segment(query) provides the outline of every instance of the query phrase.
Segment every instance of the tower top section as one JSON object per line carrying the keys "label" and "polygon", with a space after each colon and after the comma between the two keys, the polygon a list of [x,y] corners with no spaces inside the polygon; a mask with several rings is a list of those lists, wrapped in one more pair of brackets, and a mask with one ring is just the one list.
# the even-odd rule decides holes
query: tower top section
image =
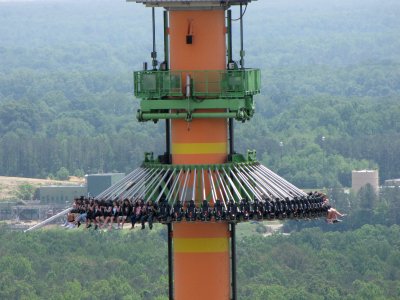
{"label": "tower top section", "polygon": [[206,9],[225,8],[234,5],[239,5],[243,4],[245,5],[251,2],[257,0],[126,0],[130,2],[142,3],[149,7],[164,7],[170,9],[183,9],[181,8],[188,9],[199,8]]}

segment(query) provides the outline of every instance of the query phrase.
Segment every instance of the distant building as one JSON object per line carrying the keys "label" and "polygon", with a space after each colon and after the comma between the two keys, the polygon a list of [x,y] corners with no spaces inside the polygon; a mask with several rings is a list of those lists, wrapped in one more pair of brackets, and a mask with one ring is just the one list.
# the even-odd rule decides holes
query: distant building
{"label": "distant building", "polygon": [[389,187],[400,187],[400,178],[398,179],[391,179],[385,180],[384,186]]}
{"label": "distant building", "polygon": [[15,205],[15,202],[5,202],[1,201],[0,204],[0,220],[4,220],[11,219],[12,213],[12,206]]}
{"label": "distant building", "polygon": [[94,174],[86,175],[86,183],[88,195],[92,197],[95,197],[105,190],[119,181],[123,178],[124,178],[125,174],[123,173],[105,173],[103,174]]}
{"label": "distant building", "polygon": [[352,173],[352,190],[356,193],[364,186],[369,183],[377,194],[378,194],[379,188],[379,174],[378,170],[358,170],[360,171],[353,170]]}
{"label": "distant building", "polygon": [[123,173],[107,173],[105,174],[94,174],[86,175],[86,184],[81,186],[73,185],[66,185],[62,186],[60,185],[42,186],[37,189],[35,193],[35,199],[40,201],[41,204],[54,205],[58,205],[65,206],[66,202],[72,203],[73,199],[78,197],[90,195],[90,196],[95,197],[96,196],[117,182],[126,175]]}
{"label": "distant building", "polygon": [[72,186],[74,185],[67,186],[63,186],[54,185],[50,186],[42,186],[37,189],[37,193],[36,196],[38,201],[39,199],[41,204],[57,204],[64,205],[68,202],[72,202],[74,198],[87,195],[87,190],[86,186]]}

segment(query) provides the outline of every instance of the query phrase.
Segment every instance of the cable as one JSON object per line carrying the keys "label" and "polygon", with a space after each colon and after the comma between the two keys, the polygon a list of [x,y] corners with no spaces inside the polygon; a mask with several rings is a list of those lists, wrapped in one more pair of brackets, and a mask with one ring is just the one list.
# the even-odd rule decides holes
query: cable
{"label": "cable", "polygon": [[248,3],[247,5],[246,3],[245,8],[242,14],[239,18],[235,19],[232,19],[232,21],[237,21],[241,20],[244,16],[247,10],[247,7]]}

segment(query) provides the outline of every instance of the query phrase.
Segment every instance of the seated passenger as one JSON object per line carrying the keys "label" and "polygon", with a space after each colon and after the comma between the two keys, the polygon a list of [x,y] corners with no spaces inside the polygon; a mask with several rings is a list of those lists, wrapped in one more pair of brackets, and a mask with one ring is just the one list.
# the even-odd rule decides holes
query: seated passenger
{"label": "seated passenger", "polygon": [[129,200],[130,199],[124,199],[122,207],[122,220],[121,229],[123,229],[124,223],[128,220],[130,220],[130,218],[132,211],[132,206]]}
{"label": "seated passenger", "polygon": [[106,202],[104,209],[104,221],[103,226],[105,227],[110,221],[110,225],[112,225],[111,220],[112,215],[113,205],[111,201],[112,200],[110,200]]}
{"label": "seated passenger", "polygon": [[253,206],[254,202],[252,204],[251,201],[248,199],[246,199],[247,207],[248,207],[249,219],[252,220],[254,216],[254,210]]}
{"label": "seated passenger", "polygon": [[65,227],[70,229],[75,228],[75,214],[71,212],[67,214],[67,220],[66,225]]}
{"label": "seated passenger", "polygon": [[216,200],[214,207],[214,214],[213,212],[216,221],[226,220],[226,212],[224,204],[223,206],[220,200]]}
{"label": "seated passenger", "polygon": [[289,218],[293,218],[294,214],[294,208],[293,203],[294,202],[290,201],[289,197],[286,197],[284,201],[285,201],[286,216]]}
{"label": "seated passenger", "polygon": [[307,207],[306,198],[307,197],[303,196],[301,198],[300,196],[299,203],[299,208],[300,212],[298,213],[302,216],[300,217],[306,217],[307,215],[307,211],[308,211]]}
{"label": "seated passenger", "polygon": [[312,219],[312,217],[316,217],[317,212],[317,208],[316,205],[315,200],[312,193],[309,193],[307,197],[308,207],[309,205],[309,215]]}
{"label": "seated passenger", "polygon": [[286,200],[284,199],[280,199],[282,200],[278,200],[280,204],[281,218],[286,218],[288,217],[288,213],[289,209],[287,206]]}
{"label": "seated passenger", "polygon": [[120,207],[118,201],[114,200],[113,203],[111,215],[109,229],[112,229],[113,223],[116,221],[118,225],[117,224],[119,230],[120,226],[120,217],[119,219]]}
{"label": "seated passenger", "polygon": [[296,195],[291,201],[292,206],[293,210],[293,216],[296,217],[300,218],[302,217],[301,210],[301,205],[300,201]]}
{"label": "seated passenger", "polygon": [[254,200],[253,209],[253,217],[259,220],[261,220],[263,219],[264,211],[264,206],[262,202],[261,202],[257,199]]}
{"label": "seated passenger", "polygon": [[[68,214],[67,213],[67,218],[65,223],[62,225],[60,226],[68,228],[73,228],[77,225],[79,217],[80,217],[82,204],[80,198],[75,198],[73,203],[72,208]],[[74,219],[71,223],[70,219],[71,220]]]}
{"label": "seated passenger", "polygon": [[307,197],[303,196],[301,200],[302,202],[304,216],[307,218],[310,218],[312,213],[311,210],[311,204],[309,199],[307,195]]}
{"label": "seated passenger", "polygon": [[139,199],[134,202],[132,212],[130,216],[131,223],[132,225],[130,229],[133,229],[136,223],[141,221],[142,216],[143,204],[143,203],[141,199]]}
{"label": "seated passenger", "polygon": [[236,220],[239,218],[238,211],[239,213],[237,205],[234,200],[231,199],[228,203],[227,208],[228,216],[231,221]]}
{"label": "seated passenger", "polygon": [[149,225],[150,230],[152,230],[153,226],[153,220],[156,215],[156,207],[153,203],[152,200],[148,200],[148,202],[144,206],[142,210],[142,215],[141,220],[142,228],[140,229],[145,229],[145,222],[147,221]]}
{"label": "seated passenger", "polygon": [[166,199],[162,199],[164,200],[161,200],[160,205],[158,218],[160,222],[168,222],[169,220],[171,208],[167,200]]}
{"label": "seated passenger", "polygon": [[326,219],[327,223],[331,224],[334,223],[342,222],[342,220],[338,218],[346,216],[346,214],[342,214],[335,209],[334,208],[330,208],[328,211],[327,217]]}
{"label": "seated passenger", "polygon": [[88,205],[87,208],[87,215],[86,224],[86,228],[90,228],[92,225],[92,223],[95,223],[95,204],[93,200],[90,200]]}
{"label": "seated passenger", "polygon": [[86,209],[89,202],[90,201],[86,200],[82,197],[81,196],[79,205],[78,210],[79,215],[77,217],[75,221],[75,225],[79,228],[81,224],[86,222],[87,214],[87,209]]}
{"label": "seated passenger", "polygon": [[103,213],[101,203],[97,200],[95,200],[94,213],[94,217],[95,229],[96,231],[101,223],[103,217]]}
{"label": "seated passenger", "polygon": [[343,217],[347,215],[339,212],[334,208],[330,206],[329,201],[329,199],[325,197],[324,200],[323,206],[327,209],[327,215],[326,219],[327,223],[331,224],[334,223],[342,222],[342,220],[338,218],[340,217]]}
{"label": "seated passenger", "polygon": [[172,217],[174,221],[180,222],[182,220],[183,216],[183,208],[181,203],[180,200],[177,200],[173,207],[172,212]]}
{"label": "seated passenger", "polygon": [[250,204],[248,200],[246,199],[242,199],[239,206],[239,213],[240,215],[245,221],[250,219]]}
{"label": "seated passenger", "polygon": [[268,219],[272,219],[275,218],[275,208],[274,203],[269,197],[265,197],[264,200],[264,218]]}
{"label": "seated passenger", "polygon": [[275,217],[281,219],[283,218],[283,209],[281,204],[282,204],[279,198],[275,198],[275,201],[271,201],[271,202],[273,205],[275,209]]}
{"label": "seated passenger", "polygon": [[194,200],[190,200],[187,208],[185,214],[186,221],[196,221],[197,217],[197,211],[196,204],[195,206]]}
{"label": "seated passenger", "polygon": [[203,221],[210,221],[212,216],[212,212],[210,206],[209,206],[207,201],[205,200],[203,200],[201,207],[200,216],[200,220]]}
{"label": "seated passenger", "polygon": [[323,215],[323,205],[324,197],[322,196],[323,194],[316,192],[315,192],[311,194],[311,198],[312,212],[314,217],[319,217]]}

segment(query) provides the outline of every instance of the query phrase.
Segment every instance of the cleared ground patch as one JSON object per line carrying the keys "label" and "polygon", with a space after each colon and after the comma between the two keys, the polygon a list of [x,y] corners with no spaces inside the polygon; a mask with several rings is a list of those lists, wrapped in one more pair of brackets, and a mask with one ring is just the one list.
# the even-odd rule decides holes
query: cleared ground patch
{"label": "cleared ground patch", "polygon": [[47,179],[28,178],[20,177],[12,177],[0,176],[0,201],[3,201],[15,199],[15,195],[18,190],[19,186],[29,184],[36,188],[40,186],[47,185],[76,185],[84,183],[84,178],[72,177],[67,181],[62,181]]}

